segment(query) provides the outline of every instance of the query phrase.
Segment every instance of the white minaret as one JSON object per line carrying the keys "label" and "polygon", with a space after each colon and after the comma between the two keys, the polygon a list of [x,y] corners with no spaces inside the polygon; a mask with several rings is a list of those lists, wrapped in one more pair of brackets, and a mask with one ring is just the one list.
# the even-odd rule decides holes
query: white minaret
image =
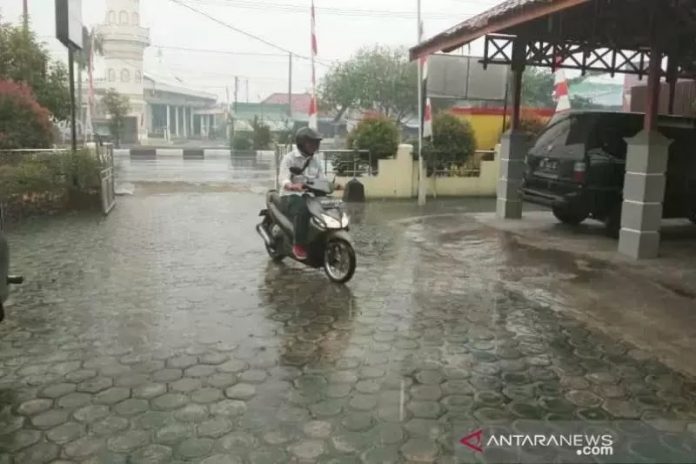
{"label": "white minaret", "polygon": [[114,89],[129,99],[131,107],[131,115],[136,117],[140,140],[146,136],[145,126],[142,122],[146,115],[146,106],[144,101],[143,80],[143,70],[144,50],[149,44],[149,29],[141,27],[140,6],[140,0],[106,0],[106,16],[105,23],[98,27],[98,32],[101,36],[103,41],[104,74],[104,87]]}

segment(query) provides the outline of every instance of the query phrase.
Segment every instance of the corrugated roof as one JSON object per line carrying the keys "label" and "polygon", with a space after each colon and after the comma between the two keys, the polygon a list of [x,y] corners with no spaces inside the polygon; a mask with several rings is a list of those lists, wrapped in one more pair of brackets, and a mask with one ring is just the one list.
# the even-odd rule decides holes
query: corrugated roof
{"label": "corrugated roof", "polygon": [[486,34],[497,32],[512,26],[555,12],[590,1],[591,0],[507,0],[484,12],[465,21],[425,41],[411,49],[411,58],[415,59],[423,55],[427,55],[441,51],[450,51]]}

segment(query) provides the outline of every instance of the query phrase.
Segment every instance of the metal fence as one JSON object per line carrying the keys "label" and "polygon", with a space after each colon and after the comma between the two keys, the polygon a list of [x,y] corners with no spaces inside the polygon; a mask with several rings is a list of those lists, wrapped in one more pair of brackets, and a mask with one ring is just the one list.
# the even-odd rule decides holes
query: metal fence
{"label": "metal fence", "polygon": [[427,177],[479,177],[481,173],[481,161],[492,161],[496,152],[493,150],[482,150],[475,152],[473,156],[463,161],[460,159],[453,157],[447,153],[431,152],[424,159],[426,173]]}
{"label": "metal fence", "polygon": [[116,201],[114,171],[114,146],[109,142],[104,144],[97,144],[96,148],[99,161],[102,168],[100,172],[102,210],[105,215],[109,214],[115,205]]}
{"label": "metal fence", "polygon": [[369,176],[377,175],[377,167],[373,162],[378,161],[373,159],[371,152],[367,150],[322,150],[325,174],[331,173],[336,175],[356,177]]}

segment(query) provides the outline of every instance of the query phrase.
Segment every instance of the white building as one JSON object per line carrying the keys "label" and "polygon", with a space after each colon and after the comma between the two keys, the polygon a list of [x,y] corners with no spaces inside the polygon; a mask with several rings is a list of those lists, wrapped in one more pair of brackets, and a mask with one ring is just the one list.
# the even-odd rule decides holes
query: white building
{"label": "white building", "polygon": [[224,110],[216,105],[217,95],[190,89],[174,78],[148,73],[144,61],[144,51],[150,45],[149,30],[141,26],[140,0],[106,0],[107,5],[105,22],[96,28],[96,32],[101,36],[103,44],[102,66],[95,73],[94,85],[97,103],[93,119],[96,132],[102,133],[108,124],[105,109],[97,102],[106,90],[113,89],[128,98],[130,103],[130,115],[122,141],[126,143],[140,143],[145,144],[170,143],[178,139],[197,139],[214,137],[221,121]]}

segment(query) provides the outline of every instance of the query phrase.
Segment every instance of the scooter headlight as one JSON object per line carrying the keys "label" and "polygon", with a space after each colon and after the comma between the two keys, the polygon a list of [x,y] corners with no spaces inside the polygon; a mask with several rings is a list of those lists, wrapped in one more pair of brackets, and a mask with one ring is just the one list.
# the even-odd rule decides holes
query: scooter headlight
{"label": "scooter headlight", "polygon": [[342,226],[341,221],[338,220],[326,214],[322,214],[322,219],[324,222],[327,228],[334,229],[340,229]]}
{"label": "scooter headlight", "polygon": [[346,214],[344,214],[342,215],[341,224],[343,228],[347,228],[350,223],[350,219],[348,215]]}

